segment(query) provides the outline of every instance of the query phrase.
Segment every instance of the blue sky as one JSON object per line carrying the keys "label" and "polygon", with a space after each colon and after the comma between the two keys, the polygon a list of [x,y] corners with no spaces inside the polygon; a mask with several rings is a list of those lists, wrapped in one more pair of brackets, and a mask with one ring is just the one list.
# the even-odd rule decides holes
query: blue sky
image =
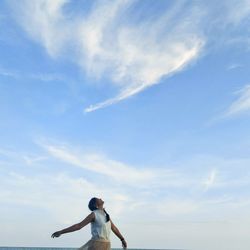
{"label": "blue sky", "polygon": [[[89,228],[55,239],[49,238],[52,232],[82,220],[88,214],[87,203],[92,196],[102,197],[111,216],[126,238],[130,247],[149,248],[175,248],[221,250],[249,249],[250,203],[250,174],[249,170],[250,126],[250,59],[250,0],[209,1],[122,1],[10,0],[0,2],[0,191],[1,245],[24,246],[80,246],[90,238]],[[113,247],[120,247],[120,241],[112,237]]]}

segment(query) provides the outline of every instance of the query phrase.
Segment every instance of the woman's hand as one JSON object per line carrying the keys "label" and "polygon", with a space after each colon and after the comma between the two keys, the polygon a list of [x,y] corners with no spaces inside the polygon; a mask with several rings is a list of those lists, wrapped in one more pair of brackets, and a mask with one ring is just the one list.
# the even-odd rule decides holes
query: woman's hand
{"label": "woman's hand", "polygon": [[122,241],[122,245],[123,249],[127,249],[127,244],[124,238]]}
{"label": "woman's hand", "polygon": [[56,231],[58,232],[54,232],[51,236],[52,238],[56,237],[60,237],[61,233],[60,231]]}

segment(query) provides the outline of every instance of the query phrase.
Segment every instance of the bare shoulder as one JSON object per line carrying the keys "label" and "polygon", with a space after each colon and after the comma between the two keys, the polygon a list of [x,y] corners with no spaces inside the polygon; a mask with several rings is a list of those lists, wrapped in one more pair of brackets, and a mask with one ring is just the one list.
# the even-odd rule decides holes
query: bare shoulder
{"label": "bare shoulder", "polygon": [[80,228],[81,228],[94,221],[95,219],[95,215],[93,212],[89,214],[84,220],[79,223]]}
{"label": "bare shoulder", "polygon": [[87,218],[91,221],[89,222],[93,222],[95,219],[95,214],[96,213],[92,212],[85,218]]}

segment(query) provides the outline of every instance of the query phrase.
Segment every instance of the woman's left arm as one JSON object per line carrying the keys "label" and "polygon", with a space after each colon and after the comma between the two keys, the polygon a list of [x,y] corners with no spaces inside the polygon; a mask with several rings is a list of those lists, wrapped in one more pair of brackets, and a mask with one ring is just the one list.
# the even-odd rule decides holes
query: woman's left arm
{"label": "woman's left arm", "polygon": [[95,219],[95,216],[93,212],[90,214],[81,222],[73,225],[60,231],[58,231],[52,234],[51,236],[52,238],[56,237],[60,237],[63,234],[73,232],[79,230],[88,224]]}
{"label": "woman's left arm", "polygon": [[112,221],[110,219],[111,225],[111,229],[116,236],[121,240],[123,248],[125,249],[127,248],[127,244],[124,238],[117,227],[116,227]]}

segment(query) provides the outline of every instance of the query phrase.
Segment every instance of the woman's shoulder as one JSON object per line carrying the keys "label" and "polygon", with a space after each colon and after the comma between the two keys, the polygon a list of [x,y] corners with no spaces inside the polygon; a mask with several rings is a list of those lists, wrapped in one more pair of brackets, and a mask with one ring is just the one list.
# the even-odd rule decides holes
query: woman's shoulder
{"label": "woman's shoulder", "polygon": [[88,216],[90,219],[91,217],[91,222],[93,222],[94,221],[96,216],[95,215],[94,211],[92,211]]}

